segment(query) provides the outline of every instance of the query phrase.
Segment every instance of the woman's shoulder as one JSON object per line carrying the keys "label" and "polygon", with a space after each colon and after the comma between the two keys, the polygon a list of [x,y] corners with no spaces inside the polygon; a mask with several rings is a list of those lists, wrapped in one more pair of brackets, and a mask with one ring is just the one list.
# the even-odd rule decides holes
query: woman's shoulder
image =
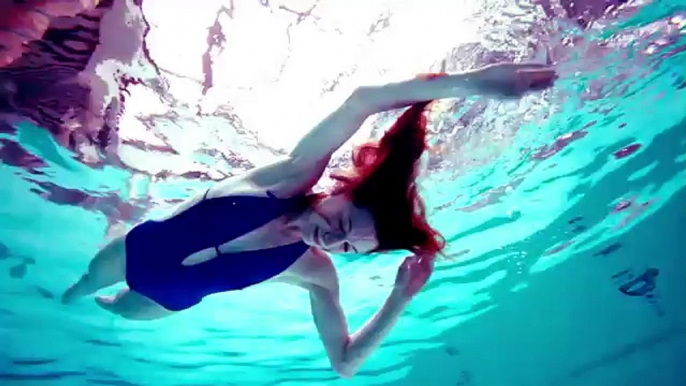
{"label": "woman's shoulder", "polygon": [[269,191],[279,198],[289,198],[303,195],[309,193],[314,185],[319,181],[326,167],[326,164],[315,164],[307,166],[300,165],[288,157],[266,165],[254,168],[239,178],[243,184],[261,189],[264,191]]}
{"label": "woman's shoulder", "polygon": [[308,288],[314,285],[337,291],[338,291],[338,278],[335,266],[329,255],[317,248],[312,247],[307,250],[284,274],[280,280],[306,288]]}
{"label": "woman's shoulder", "polygon": [[251,179],[244,175],[239,176],[235,176],[222,181],[210,187],[204,194],[206,198],[228,197],[237,196],[266,196],[268,191],[270,191],[269,187],[259,186],[254,183]]}

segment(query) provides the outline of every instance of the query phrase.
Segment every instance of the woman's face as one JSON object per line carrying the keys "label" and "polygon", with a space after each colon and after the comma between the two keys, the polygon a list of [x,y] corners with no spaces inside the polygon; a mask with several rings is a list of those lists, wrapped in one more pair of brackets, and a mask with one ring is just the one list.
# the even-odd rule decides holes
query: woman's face
{"label": "woman's face", "polygon": [[336,194],[324,198],[310,208],[302,217],[301,229],[303,240],[308,245],[333,253],[366,253],[375,249],[378,245],[374,223],[371,213],[367,210],[354,206],[351,200],[344,194]]}

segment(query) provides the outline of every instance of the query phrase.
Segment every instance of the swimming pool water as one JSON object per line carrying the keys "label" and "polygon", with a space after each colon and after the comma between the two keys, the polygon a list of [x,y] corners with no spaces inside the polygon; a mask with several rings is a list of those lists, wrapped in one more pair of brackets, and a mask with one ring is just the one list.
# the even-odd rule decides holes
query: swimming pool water
{"label": "swimming pool water", "polygon": [[[315,3],[315,21],[288,18],[289,38],[271,45],[291,44],[291,62],[278,71],[263,61],[261,71],[245,69],[245,77],[273,77],[249,90],[215,85],[195,106],[186,102],[200,94],[200,81],[183,80],[183,62],[172,71],[174,58],[165,58],[165,18],[179,17],[180,1],[163,8],[152,1],[142,8],[151,24],[150,51],[168,85],[166,97],[157,100],[151,84],[133,86],[118,131],[124,140],[114,155],[101,150],[94,161],[85,148],[66,145],[55,134],[33,123],[4,116],[0,132],[0,367],[1,385],[433,385],[492,386],[585,385],[683,385],[686,380],[686,166],[686,4],[682,1],[628,2],[620,13],[606,14],[585,30],[576,24],[573,6],[563,15],[546,15],[541,5],[503,2],[461,3],[480,24],[472,30],[491,39],[476,46],[460,37],[436,37],[434,48],[417,48],[423,56],[412,64],[382,58],[412,37],[397,31],[412,24],[410,16],[436,18],[436,26],[414,32],[420,37],[450,25],[450,16],[437,17],[450,2],[374,2],[392,32],[385,35],[383,18],[371,30],[362,11],[358,23],[343,24],[356,15],[338,14],[336,2]],[[459,69],[478,63],[487,50],[512,59],[543,52],[558,64],[561,77],[555,89],[517,101],[450,100],[433,107],[434,142],[421,182],[433,223],[449,239],[448,255],[382,346],[352,380],[340,380],[330,368],[310,317],[306,292],[273,283],[206,299],[199,307],[162,321],[132,322],[101,312],[90,299],[65,307],[57,301],[62,290],[79,275],[108,233],[164,210],[180,199],[204,188],[217,173],[237,173],[273,158],[289,139],[283,133],[315,118],[288,115],[292,101],[241,108],[250,92],[264,96],[340,82],[346,84],[370,78],[412,73],[428,65]],[[353,331],[375,311],[390,290],[402,254],[335,257],[341,279],[342,303]],[[241,28],[264,28],[274,13],[302,6],[274,2],[236,3],[232,20],[222,14],[217,1],[194,13],[195,17],[222,21],[225,33],[247,47],[263,41],[240,33]],[[355,48],[358,40],[336,40],[340,52],[365,50],[365,55],[333,58],[313,57],[338,27],[342,36],[381,31],[368,48]],[[370,123],[359,136],[379,135],[393,114]],[[312,86],[293,72],[310,59]],[[234,58],[216,55],[214,63],[219,70],[230,71]],[[317,112],[331,105],[325,97],[318,103],[301,96]],[[243,82],[238,74],[225,78],[215,69],[216,82]],[[272,125],[280,116],[296,119],[278,131]],[[216,101],[221,95],[235,103],[233,111]],[[457,47],[447,58],[436,53],[445,47]],[[596,1],[576,4],[594,13]],[[333,163],[345,164],[346,147]],[[257,20],[250,27],[235,20]],[[203,109],[214,113],[193,115]]]}

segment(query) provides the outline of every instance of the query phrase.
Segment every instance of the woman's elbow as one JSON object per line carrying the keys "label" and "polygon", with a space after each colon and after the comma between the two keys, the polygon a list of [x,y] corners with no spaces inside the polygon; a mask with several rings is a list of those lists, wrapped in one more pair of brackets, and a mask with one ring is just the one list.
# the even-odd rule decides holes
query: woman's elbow
{"label": "woman's elbow", "polygon": [[356,373],[359,366],[356,366],[354,362],[347,359],[345,355],[341,355],[340,357],[335,359],[330,356],[330,362],[334,371],[342,377],[348,379],[353,377]]}
{"label": "woman's elbow", "polygon": [[352,378],[355,374],[356,373],[356,369],[348,363],[340,362],[342,363],[332,363],[332,366],[334,370],[339,376],[343,378],[348,379]]}

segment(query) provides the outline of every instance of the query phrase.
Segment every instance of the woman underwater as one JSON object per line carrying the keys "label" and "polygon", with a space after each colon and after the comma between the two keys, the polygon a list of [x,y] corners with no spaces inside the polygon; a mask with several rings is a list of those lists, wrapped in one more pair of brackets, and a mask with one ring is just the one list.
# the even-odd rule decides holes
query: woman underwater
{"label": "woman underwater", "polygon": [[[106,246],[92,259],[86,273],[64,293],[62,300],[67,303],[120,282],[129,285],[115,296],[98,296],[95,301],[103,308],[128,319],[146,320],[159,318],[193,307],[209,294],[241,289],[268,281],[289,283],[309,291],[313,318],[334,370],[344,377],[352,376],[388,333],[410,301],[431,275],[435,256],[445,246],[442,236],[428,224],[415,181],[419,159],[426,148],[425,108],[432,100],[478,94],[494,97],[516,97],[552,86],[556,78],[555,69],[540,64],[497,64],[460,74],[424,76],[398,83],[359,88],[337,109],[304,136],[285,159],[218,183],[184,204],[166,219],[145,221]],[[370,253],[403,249],[412,253],[400,265],[393,289],[384,304],[356,333],[350,334],[340,302],[337,272],[328,253]],[[352,169],[333,174],[336,184],[330,193],[314,194],[310,191],[322,175],[333,153],[349,139],[371,114],[409,106],[379,141],[366,143],[354,151]]]}

